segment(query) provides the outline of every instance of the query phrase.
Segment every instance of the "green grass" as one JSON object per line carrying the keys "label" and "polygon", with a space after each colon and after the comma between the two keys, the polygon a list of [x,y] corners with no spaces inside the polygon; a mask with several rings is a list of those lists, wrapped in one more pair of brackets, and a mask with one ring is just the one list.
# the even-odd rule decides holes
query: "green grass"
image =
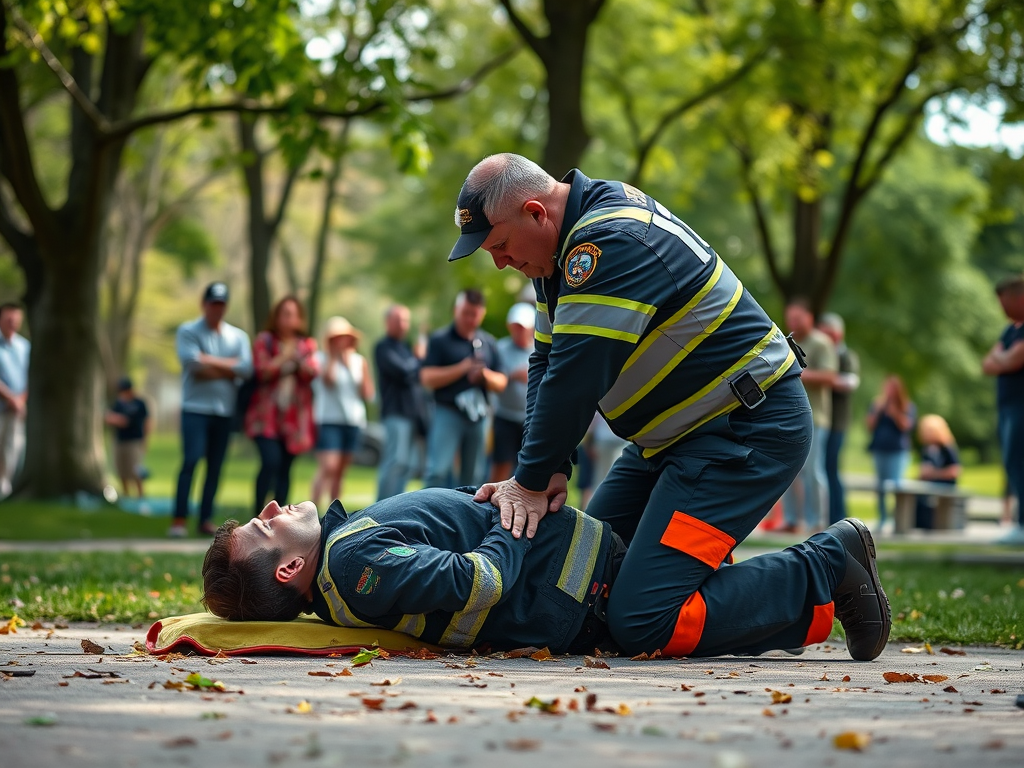
{"label": "green grass", "polygon": [[[202,555],[114,553],[61,553],[19,552],[5,554],[0,569],[0,613],[5,617],[15,613],[27,621],[77,620],[138,623],[200,610]],[[1024,579],[1019,568],[911,561],[883,563],[882,577],[892,604],[894,621],[891,640],[943,644],[977,644],[1024,648]]]}

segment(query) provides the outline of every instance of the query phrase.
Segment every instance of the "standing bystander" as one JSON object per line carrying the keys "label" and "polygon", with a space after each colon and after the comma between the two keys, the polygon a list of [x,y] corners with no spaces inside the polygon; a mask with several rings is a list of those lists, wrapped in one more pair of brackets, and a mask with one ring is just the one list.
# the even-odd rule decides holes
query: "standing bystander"
{"label": "standing bystander", "polygon": [[242,330],[223,321],[230,293],[224,282],[214,282],[207,287],[202,297],[202,317],[179,326],[176,337],[177,354],[182,366],[182,396],[181,425],[183,460],[177,483],[174,517],[168,534],[173,537],[185,536],[193,473],[200,459],[206,459],[206,472],[199,515],[198,533],[212,535],[216,529],[211,520],[222,465],[229,443],[232,418],[235,409],[239,384],[252,373],[252,353],[248,335]]}
{"label": "standing bystander", "polygon": [[[832,417],[832,390],[837,377],[838,363],[835,346],[829,337],[814,327],[814,316],[809,303],[803,299],[791,299],[785,310],[785,318],[788,329],[806,356],[807,367],[802,371],[801,379],[811,406],[813,425],[809,453],[795,483],[783,494],[783,506],[786,525],[780,530],[794,532],[799,531],[801,502],[803,511],[803,521],[811,532],[824,528],[829,506],[829,492],[825,470],[825,457]],[[797,482],[802,489],[802,501],[799,496]]]}
{"label": "standing bystander", "polygon": [[497,341],[497,347],[502,366],[508,378],[507,387],[497,396],[493,422],[493,439],[491,483],[509,478],[514,474],[517,464],[517,456],[522,444],[526,411],[529,360],[534,348],[535,306],[525,303],[517,303],[510,308],[506,320],[506,326],[510,335]]}
{"label": "standing bystander", "polygon": [[0,308],[0,499],[11,493],[14,477],[21,464],[25,443],[25,420],[28,391],[28,372],[31,343],[19,334],[23,319],[23,309],[18,303],[4,303]]}
{"label": "standing bystander", "polygon": [[143,470],[146,448],[146,442],[150,429],[150,421],[148,408],[144,400],[138,396],[129,377],[123,377],[119,380],[117,397],[105,415],[105,422],[114,428],[115,456],[115,467],[122,484],[123,492],[126,497],[131,495],[131,488],[134,484],[139,499],[144,498],[143,479]]}
{"label": "standing bystander", "polygon": [[835,346],[838,363],[838,372],[832,388],[831,405],[832,410],[831,423],[825,450],[825,470],[828,484],[829,502],[829,523],[833,524],[847,517],[845,493],[840,474],[840,458],[846,432],[850,423],[852,406],[852,394],[860,385],[859,373],[860,369],[859,358],[845,343],[845,324],[842,317],[830,312],[822,314],[817,327],[832,340]]}
{"label": "standing bystander", "polygon": [[999,542],[1009,544],[1024,544],[1024,516],[1021,512],[1024,496],[1024,276],[1014,275],[999,282],[995,290],[1004,312],[1011,322],[983,360],[984,374],[997,377],[998,434],[1010,493],[1017,496],[1017,524]]}
{"label": "standing bystander", "polygon": [[867,427],[871,435],[868,449],[872,454],[876,467],[879,519],[878,530],[881,531],[887,520],[887,488],[898,483],[904,474],[910,456],[911,436],[916,419],[916,408],[911,401],[901,378],[896,375],[890,375],[885,379],[881,393],[876,397],[867,415]]}
{"label": "standing bystander", "polygon": [[446,485],[457,453],[460,461],[458,486],[478,485],[482,481],[488,392],[503,392],[508,380],[503,372],[493,336],[479,329],[486,312],[485,298],[479,290],[468,289],[460,292],[455,301],[453,323],[431,335],[420,378],[424,386],[434,391],[436,407],[427,440],[427,461],[424,487],[438,487]]}
{"label": "standing bystander", "polygon": [[380,398],[380,413],[385,432],[384,450],[378,470],[378,501],[404,492],[412,469],[416,435],[424,416],[423,399],[419,377],[421,362],[426,350],[425,343],[418,342],[414,348],[406,341],[410,328],[410,312],[407,307],[396,304],[388,308],[385,315],[385,335],[375,346],[374,355]]}

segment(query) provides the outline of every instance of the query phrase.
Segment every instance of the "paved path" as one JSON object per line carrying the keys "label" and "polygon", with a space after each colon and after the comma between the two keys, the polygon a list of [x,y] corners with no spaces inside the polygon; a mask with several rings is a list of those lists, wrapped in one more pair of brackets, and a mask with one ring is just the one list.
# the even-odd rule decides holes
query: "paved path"
{"label": "paved path", "polygon": [[[20,629],[16,635],[0,636],[0,670],[30,670],[35,676],[0,679],[0,763],[7,768],[184,766],[439,766],[621,766],[712,766],[719,768],[766,766],[966,766],[1020,766],[1024,747],[1024,712],[1014,701],[1024,690],[1024,652],[969,647],[964,656],[906,654],[893,645],[873,664],[851,662],[844,649],[818,645],[800,657],[727,658],[645,662],[609,658],[610,670],[583,667],[581,656],[547,662],[456,657],[425,661],[393,659],[353,670],[352,676],[313,677],[308,672],[341,672],[350,660],[260,657],[222,661],[195,657],[164,660],[128,655],[145,630],[80,624],[56,631]],[[227,694],[164,689],[165,681],[181,682],[190,671],[224,682]],[[884,672],[946,676],[939,682],[885,683]],[[860,752],[836,748],[835,737],[848,732],[871,742]],[[534,697],[545,703],[558,699],[559,715],[524,706]],[[103,657],[82,653],[80,641],[87,638],[106,647]],[[92,679],[67,676],[92,670],[118,676]],[[586,712],[586,697],[596,695],[596,711]]]}

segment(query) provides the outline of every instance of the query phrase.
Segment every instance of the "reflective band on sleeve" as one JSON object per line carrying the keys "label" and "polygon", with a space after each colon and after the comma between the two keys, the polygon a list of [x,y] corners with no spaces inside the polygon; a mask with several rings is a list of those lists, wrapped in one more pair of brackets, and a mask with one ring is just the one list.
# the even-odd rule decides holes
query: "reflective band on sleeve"
{"label": "reflective band on sleeve", "polygon": [[695,591],[682,606],[678,614],[673,634],[669,641],[662,650],[663,656],[685,656],[691,653],[697,646],[701,638],[706,619],[706,604],[700,593]]}
{"label": "reflective band on sleeve", "polygon": [[598,222],[613,219],[630,219],[650,224],[653,216],[652,212],[642,208],[632,207],[623,207],[619,208],[603,208],[592,211],[579,220],[570,231],[565,240],[558,261],[560,267],[564,259],[567,251],[575,234],[585,227]]}
{"label": "reflective band on sleeve", "polygon": [[705,248],[700,246],[687,230],[670,219],[659,215],[655,215],[652,220],[653,224],[667,232],[674,235],[686,245],[688,249],[704,263],[708,262],[713,255]]}
{"label": "reflective band on sleeve", "polygon": [[422,614],[417,615],[404,615],[392,629],[415,637],[419,637],[423,634],[426,624],[426,617]]}
{"label": "reflective band on sleeve", "polygon": [[742,285],[732,272],[724,267],[724,262],[718,258],[715,271],[698,293],[681,309],[663,323],[641,343],[626,362],[612,387],[600,402],[601,410],[611,419],[617,418],[639,402],[678,367],[696,347],[713,334],[731,314],[742,297]]}
{"label": "reflective band on sleeve", "polygon": [[656,310],[653,306],[615,297],[584,294],[572,294],[561,299],[556,309],[553,334],[575,333],[620,339],[636,343]]}
{"label": "reflective band on sleeve", "polygon": [[562,513],[574,512],[576,516],[575,526],[569,549],[557,584],[558,588],[570,595],[579,603],[584,602],[600,550],[603,534],[603,523],[571,507],[565,506]]}
{"label": "reflective band on sleeve", "polygon": [[330,535],[326,543],[322,566],[317,579],[318,587],[325,598],[332,617],[339,626],[354,627],[372,627],[376,625],[357,618],[351,611],[347,604],[341,596],[336,579],[332,575],[329,569],[330,555],[331,549],[335,543],[353,534],[379,526],[376,521],[368,517],[363,517],[335,532]]}
{"label": "reflective band on sleeve", "polygon": [[793,353],[781,332],[774,324],[768,334],[723,373],[697,392],[653,419],[629,439],[645,449],[644,456],[648,458],[672,444],[711,419],[735,409],[739,404],[730,387],[729,378],[746,369],[762,388],[766,389],[786,372],[795,359]]}
{"label": "reflective band on sleeve", "polygon": [[488,558],[478,553],[470,553],[464,556],[474,564],[473,583],[470,596],[464,608],[454,614],[439,642],[443,646],[467,648],[472,646],[484,623],[491,607],[497,604],[502,594],[502,581],[500,572]]}
{"label": "reflective band on sleeve", "polygon": [[712,568],[717,569],[736,545],[736,541],[726,533],[703,521],[679,511],[675,511],[660,541],[661,544],[689,555],[703,562]]}
{"label": "reflective band on sleeve", "polygon": [[816,643],[823,642],[828,639],[832,631],[834,615],[834,603],[830,602],[827,604],[814,606],[812,620],[805,639],[802,645],[807,646]]}
{"label": "reflective band on sleeve", "polygon": [[538,301],[536,305],[537,309],[537,315],[535,323],[535,339],[543,343],[551,344],[552,340],[551,335],[552,330],[551,321],[548,314],[548,307],[546,303]]}

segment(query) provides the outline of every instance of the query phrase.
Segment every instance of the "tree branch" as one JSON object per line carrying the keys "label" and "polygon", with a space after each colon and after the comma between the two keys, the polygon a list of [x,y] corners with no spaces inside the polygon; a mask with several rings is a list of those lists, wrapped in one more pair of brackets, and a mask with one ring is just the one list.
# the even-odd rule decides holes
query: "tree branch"
{"label": "tree branch", "polygon": [[606,0],[591,0],[589,11],[588,25],[594,22],[605,4]]}
{"label": "tree branch", "polygon": [[547,50],[543,40],[538,38],[515,11],[512,6],[511,0],[499,0],[500,4],[505,10],[511,23],[519,35],[536,54],[539,58],[544,59],[547,53]]}
{"label": "tree branch", "polygon": [[88,96],[81,89],[73,76],[67,70],[49,47],[35,28],[16,11],[10,3],[4,0],[4,6],[10,14],[15,25],[25,34],[32,46],[39,54],[48,67],[58,78],[64,88],[98,131],[105,132],[110,128],[110,123]]}
{"label": "tree branch", "polygon": [[785,295],[788,283],[781,275],[778,262],[777,251],[774,245],[766,212],[753,178],[752,159],[746,149],[734,138],[731,142],[738,153],[743,171],[743,180],[745,188],[750,196],[758,232],[772,279],[781,292]]}
{"label": "tree branch", "polygon": [[289,168],[287,172],[276,212],[267,223],[268,230],[273,238],[283,219],[290,196],[296,180],[300,173],[302,165],[301,164],[293,168]]}

